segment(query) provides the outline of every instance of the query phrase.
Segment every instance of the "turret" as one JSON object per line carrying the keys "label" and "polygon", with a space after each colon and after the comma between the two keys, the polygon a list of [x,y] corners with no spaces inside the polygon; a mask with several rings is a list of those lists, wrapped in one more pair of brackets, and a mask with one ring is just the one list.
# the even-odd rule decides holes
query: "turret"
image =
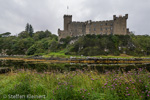
{"label": "turret", "polygon": [[128,14],[125,14],[125,18],[128,19]]}
{"label": "turret", "polygon": [[113,20],[116,20],[116,15],[113,15]]}
{"label": "turret", "polygon": [[68,23],[69,25],[72,21],[72,15],[64,15],[64,30],[68,30]]}
{"label": "turret", "polygon": [[116,15],[113,16],[114,23],[113,26],[113,34],[123,35],[127,35],[127,29],[126,31],[127,26],[127,22],[126,22],[128,18],[128,14],[125,14],[125,16],[120,15],[119,17],[116,17]]}

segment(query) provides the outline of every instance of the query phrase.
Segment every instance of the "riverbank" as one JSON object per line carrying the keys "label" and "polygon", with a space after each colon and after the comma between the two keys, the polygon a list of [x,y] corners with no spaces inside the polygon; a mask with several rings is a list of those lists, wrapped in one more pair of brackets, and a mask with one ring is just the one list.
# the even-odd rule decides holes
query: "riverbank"
{"label": "riverbank", "polygon": [[71,72],[67,72],[61,73],[57,71],[53,72],[38,73],[35,71],[29,71],[31,70],[26,71],[22,70],[17,73],[12,72],[8,74],[4,74],[0,75],[0,99],[3,100],[15,98],[16,99],[20,99],[22,96],[22,100],[28,100],[32,98],[36,100],[38,99],[43,100],[66,100],[64,99],[71,100],[93,100],[97,99],[108,100],[136,100],[134,99],[143,100],[150,99],[150,74],[147,70],[139,68],[128,72],[127,73],[122,70],[116,70],[111,72],[101,73],[101,74],[96,71],[84,70],[78,70]]}
{"label": "riverbank", "polygon": [[44,62],[60,63],[91,63],[95,64],[93,63],[98,64],[134,64],[132,63],[137,64],[150,63],[150,58],[146,57],[145,58],[143,57],[135,57],[121,58],[117,57],[119,58],[116,57],[116,58],[108,56],[109,57],[85,57],[87,56],[75,57],[71,56],[68,58],[56,57],[52,57],[36,56],[0,56],[0,59],[3,60],[16,60],[29,61]]}
{"label": "riverbank", "polygon": [[124,59],[139,58],[150,58],[150,56],[139,56],[141,57],[137,56],[132,56],[124,54],[122,54],[118,56],[110,55],[106,55],[92,56],[87,56],[79,55],[81,56],[77,55],[65,55],[65,53],[63,52],[52,52],[47,54],[43,53],[42,53],[34,55],[29,55],[31,56],[27,55],[9,55],[11,56],[5,55],[0,55],[0,57],[6,57],[21,58],[49,58],[53,59],[58,58],[66,58],[67,59],[72,57],[77,58],[107,58],[105,59],[109,58],[107,59],[112,58],[116,58],[120,59],[120,58]]}

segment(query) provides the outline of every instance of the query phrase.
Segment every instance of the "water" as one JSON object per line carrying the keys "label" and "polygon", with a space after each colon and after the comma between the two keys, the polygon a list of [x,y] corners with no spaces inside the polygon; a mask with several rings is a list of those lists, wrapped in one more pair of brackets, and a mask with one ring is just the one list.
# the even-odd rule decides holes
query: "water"
{"label": "water", "polygon": [[78,69],[83,70],[96,70],[101,73],[105,73],[107,71],[115,71],[120,70],[129,71],[133,69],[142,68],[146,68],[149,72],[150,70],[150,63],[142,64],[133,64],[135,63],[131,64],[96,64],[80,63],[57,63],[47,62],[35,61],[31,61],[15,60],[0,60],[0,68],[4,68],[8,67],[15,71],[22,69],[27,70],[34,70],[38,72],[44,72],[57,71],[61,72],[70,71],[74,71]]}

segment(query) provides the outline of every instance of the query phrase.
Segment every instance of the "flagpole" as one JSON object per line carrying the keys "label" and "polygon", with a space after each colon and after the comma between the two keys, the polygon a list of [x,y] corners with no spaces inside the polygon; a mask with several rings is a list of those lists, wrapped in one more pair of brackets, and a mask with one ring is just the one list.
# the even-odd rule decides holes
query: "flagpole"
{"label": "flagpole", "polygon": [[69,6],[67,6],[67,16],[68,14]]}
{"label": "flagpole", "polygon": [[67,16],[69,13],[69,8],[68,4],[69,6],[68,0],[66,0],[67,2],[66,1],[67,5]]}

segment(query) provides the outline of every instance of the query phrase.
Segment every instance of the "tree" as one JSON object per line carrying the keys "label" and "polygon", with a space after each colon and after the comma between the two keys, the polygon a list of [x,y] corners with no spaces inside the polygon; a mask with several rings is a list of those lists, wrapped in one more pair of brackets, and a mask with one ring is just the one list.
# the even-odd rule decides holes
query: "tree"
{"label": "tree", "polygon": [[29,33],[25,31],[23,31],[17,35],[19,36],[17,37],[22,38],[28,38],[29,37]]}
{"label": "tree", "polygon": [[115,48],[117,48],[119,44],[119,41],[118,36],[114,35],[112,36],[111,37],[111,38],[115,46]]}
{"label": "tree", "polygon": [[29,55],[33,55],[36,51],[37,49],[35,45],[33,45],[27,50],[26,54]]}
{"label": "tree", "polygon": [[1,34],[1,37],[9,37],[11,33],[10,32],[6,32],[6,33]]}
{"label": "tree", "polygon": [[26,28],[25,26],[25,31],[30,34],[29,35],[31,38],[33,36],[33,32],[34,32],[33,28],[31,24],[27,23]]}
{"label": "tree", "polygon": [[33,28],[31,24],[29,27],[29,34],[31,38],[33,35],[34,30],[33,29]]}
{"label": "tree", "polygon": [[55,52],[57,51],[58,46],[58,42],[54,39],[50,41],[49,45],[50,47],[49,46],[50,51]]}
{"label": "tree", "polygon": [[28,22],[25,28],[25,31],[29,33],[30,29],[30,26]]}

